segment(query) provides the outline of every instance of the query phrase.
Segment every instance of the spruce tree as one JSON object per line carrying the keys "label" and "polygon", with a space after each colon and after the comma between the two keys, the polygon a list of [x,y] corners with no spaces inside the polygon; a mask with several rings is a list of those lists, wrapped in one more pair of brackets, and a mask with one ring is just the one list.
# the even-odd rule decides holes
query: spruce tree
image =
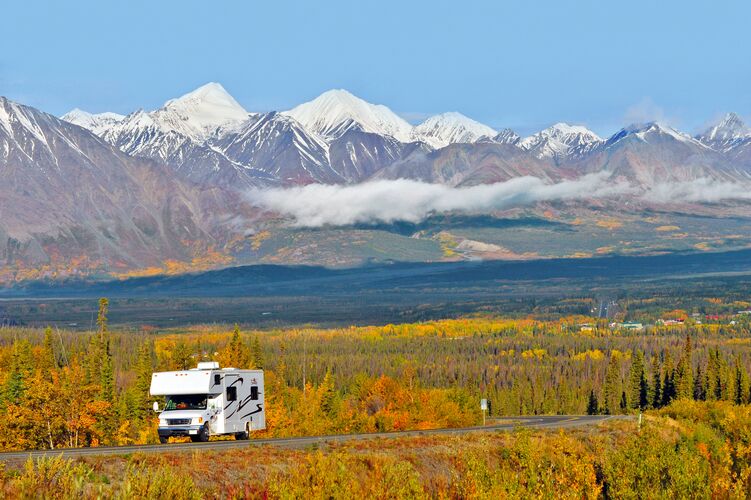
{"label": "spruce tree", "polygon": [[600,413],[599,404],[597,397],[594,391],[595,390],[591,390],[589,395],[587,407],[587,415],[597,415]]}
{"label": "spruce tree", "polygon": [[19,341],[19,340],[14,341],[9,372],[2,391],[3,401],[4,405],[21,403],[24,395],[29,386],[31,377],[33,364],[32,359],[31,346],[29,342],[25,340]]}
{"label": "spruce tree", "polygon": [[620,388],[621,384],[620,367],[620,363],[615,355],[611,353],[610,359],[607,368],[604,386],[604,408],[605,414],[612,415],[617,414],[619,409],[621,392]]}
{"label": "spruce tree", "polygon": [[105,298],[101,298],[99,302],[99,311],[97,319],[98,333],[98,350],[97,354],[99,357],[99,399],[109,403],[109,408],[103,417],[100,423],[103,437],[105,443],[109,444],[113,443],[115,429],[117,428],[116,415],[114,373],[113,362],[110,343],[111,339],[108,327],[108,311],[109,301]]}
{"label": "spruce tree", "polygon": [[44,333],[44,341],[43,341],[41,357],[37,365],[45,378],[50,378],[53,370],[57,368],[57,362],[53,346],[52,335],[52,330],[50,326],[47,326]]}
{"label": "spruce tree", "polygon": [[674,382],[675,374],[675,370],[673,365],[672,358],[669,351],[667,351],[664,356],[663,371],[663,384],[661,392],[661,406],[667,406],[675,397],[675,386]]}
{"label": "spruce tree", "polygon": [[225,348],[223,357],[228,366],[244,369],[249,368],[251,361],[250,350],[241,337],[239,325],[235,324],[233,333],[229,344]]}
{"label": "spruce tree", "polygon": [[265,364],[264,360],[263,351],[257,334],[253,339],[251,347],[251,358],[254,368],[259,370],[263,369]]}
{"label": "spruce tree", "polygon": [[629,389],[628,400],[630,409],[644,409],[647,405],[647,382],[644,363],[644,356],[642,350],[637,350],[634,355],[629,373]]}
{"label": "spruce tree", "polygon": [[175,346],[170,355],[172,367],[178,370],[186,370],[192,367],[193,361],[192,354],[193,354],[187,343],[182,340],[178,340],[175,344]]}
{"label": "spruce tree", "polygon": [[694,388],[693,377],[692,350],[691,339],[687,334],[683,353],[676,368],[675,383],[675,394],[677,399],[693,399]]}
{"label": "spruce tree", "polygon": [[747,404],[749,401],[749,377],[747,371],[740,361],[740,357],[736,357],[735,364],[735,395],[734,400],[736,404]]}
{"label": "spruce tree", "polygon": [[146,341],[139,347],[136,371],[136,381],[134,385],[133,404],[134,416],[139,419],[143,419],[148,415],[149,409],[150,393],[149,393],[153,369],[152,357],[153,355],[153,343]]}
{"label": "spruce tree", "polygon": [[650,386],[649,403],[651,408],[659,408],[662,402],[661,397],[662,399],[661,393],[662,385],[661,368],[659,358],[656,354],[652,358],[652,383]]}
{"label": "spruce tree", "polygon": [[114,370],[110,342],[111,344],[111,338],[108,327],[108,309],[109,301],[105,298],[101,298],[99,302],[99,311],[97,319],[97,323],[99,330],[100,368],[99,378],[101,399],[112,404],[114,403]]}
{"label": "spruce tree", "polygon": [[337,394],[334,388],[334,381],[330,371],[327,371],[325,376],[319,388],[320,394],[320,407],[323,413],[328,417],[334,417],[337,413]]}

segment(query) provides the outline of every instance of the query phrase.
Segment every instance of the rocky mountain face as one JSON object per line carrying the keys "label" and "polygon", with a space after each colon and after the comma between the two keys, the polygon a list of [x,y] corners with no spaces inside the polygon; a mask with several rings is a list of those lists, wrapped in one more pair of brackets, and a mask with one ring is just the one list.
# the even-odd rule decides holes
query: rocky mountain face
{"label": "rocky mountain face", "polygon": [[438,114],[414,126],[383,105],[373,105],[345,91],[336,89],[285,112],[247,112],[220,84],[207,84],[152,111],[138,110],[126,115],[111,113],[92,114],[75,109],[61,119],[0,97],[0,263],[0,282],[21,269],[38,277],[76,274],[75,269],[109,273],[178,264],[188,270],[227,264],[237,252],[253,252],[247,225],[260,215],[245,203],[245,194],[250,188],[287,187],[314,184],[353,184],[382,179],[408,179],[458,186],[490,184],[529,175],[551,183],[603,172],[611,183],[625,183],[643,190],[659,184],[708,180],[726,183],[751,182],[751,130],[732,112],[694,138],[658,122],[631,125],[604,139],[582,126],[559,123],[523,139],[511,129],[496,130],[458,113]]}
{"label": "rocky mountain face", "polygon": [[111,271],[161,263],[166,259],[192,260],[194,251],[223,236],[220,220],[235,195],[181,182],[166,165],[130,156],[111,146],[88,130],[34,109],[0,97],[0,246],[0,260],[5,268],[22,266],[34,277],[49,277],[69,271],[75,274],[76,266],[91,272],[99,268]]}
{"label": "rocky mountain face", "polygon": [[94,115],[76,109],[64,118],[91,130],[127,154],[167,163],[186,181],[228,189],[317,183],[348,184],[383,178],[404,178],[459,184],[490,182],[531,174],[547,180],[599,171],[612,172],[613,178],[645,186],[655,183],[695,179],[699,177],[726,179],[748,178],[751,167],[751,131],[736,114],[729,114],[696,138],[657,123],[628,126],[605,140],[584,126],[559,123],[523,139],[510,128],[498,131],[456,112],[438,114],[413,127],[386,106],[371,104],[344,90],[331,90],[306,103],[280,113],[248,113],[218,84],[211,83],[169,102],[154,112],[137,111],[125,117],[110,113]]}
{"label": "rocky mountain face", "polygon": [[593,132],[582,126],[572,126],[565,123],[558,123],[518,142],[518,146],[522,149],[529,152],[534,156],[541,159],[546,158],[559,162],[564,162],[571,159],[575,159],[583,157],[598,147],[604,141]]}

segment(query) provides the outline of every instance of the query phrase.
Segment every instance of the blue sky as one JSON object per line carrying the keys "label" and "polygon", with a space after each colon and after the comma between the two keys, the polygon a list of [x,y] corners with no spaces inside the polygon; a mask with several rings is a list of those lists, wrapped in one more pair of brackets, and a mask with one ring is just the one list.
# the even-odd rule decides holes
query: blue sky
{"label": "blue sky", "polygon": [[60,115],[74,106],[97,112],[109,110],[125,113],[141,107],[151,109],[208,81],[219,81],[250,111],[286,109],[331,88],[345,88],[371,102],[382,103],[412,120],[441,111],[458,111],[495,127],[511,127],[526,133],[559,121],[586,124],[603,135],[630,121],[659,118],[691,132],[728,110],[751,116],[751,36],[748,29],[751,2],[606,1],[351,1],[213,1],[52,1],[16,0],[4,3],[0,47],[0,94]]}

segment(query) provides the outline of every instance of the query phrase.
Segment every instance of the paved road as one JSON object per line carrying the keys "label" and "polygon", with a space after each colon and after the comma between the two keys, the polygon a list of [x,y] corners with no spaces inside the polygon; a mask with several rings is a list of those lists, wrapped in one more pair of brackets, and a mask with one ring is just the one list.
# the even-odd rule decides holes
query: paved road
{"label": "paved road", "polygon": [[597,424],[607,420],[629,418],[624,416],[587,416],[533,416],[501,418],[489,420],[487,426],[380,433],[338,435],[306,437],[264,439],[252,439],[248,441],[212,441],[204,443],[182,443],[159,445],[149,445],[110,447],[78,448],[0,453],[0,462],[17,462],[44,456],[56,456],[75,457],[113,455],[126,455],[136,453],[164,453],[191,452],[209,450],[222,450],[264,445],[293,448],[304,448],[311,445],[354,440],[394,438],[412,436],[441,435],[454,435],[481,432],[508,431],[518,427],[558,429]]}

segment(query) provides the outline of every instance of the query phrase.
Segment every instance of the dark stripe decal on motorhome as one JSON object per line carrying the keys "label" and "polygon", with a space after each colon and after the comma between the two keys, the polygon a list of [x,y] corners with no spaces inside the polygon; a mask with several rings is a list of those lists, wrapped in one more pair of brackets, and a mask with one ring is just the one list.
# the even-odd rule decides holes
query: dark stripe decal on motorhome
{"label": "dark stripe decal on motorhome", "polygon": [[262,405],[261,404],[257,404],[257,409],[240,417],[242,419],[243,419],[257,413],[259,413],[263,411]]}
{"label": "dark stripe decal on motorhome", "polygon": [[[256,401],[256,399],[252,399],[252,394],[251,394],[239,403],[238,407],[233,412],[228,415],[225,416],[226,420],[227,419],[231,418],[234,414],[242,410],[246,405],[252,401]],[[261,394],[259,391],[259,398]],[[254,412],[252,413],[256,413],[258,412]],[[245,417],[240,417],[243,418]]]}

